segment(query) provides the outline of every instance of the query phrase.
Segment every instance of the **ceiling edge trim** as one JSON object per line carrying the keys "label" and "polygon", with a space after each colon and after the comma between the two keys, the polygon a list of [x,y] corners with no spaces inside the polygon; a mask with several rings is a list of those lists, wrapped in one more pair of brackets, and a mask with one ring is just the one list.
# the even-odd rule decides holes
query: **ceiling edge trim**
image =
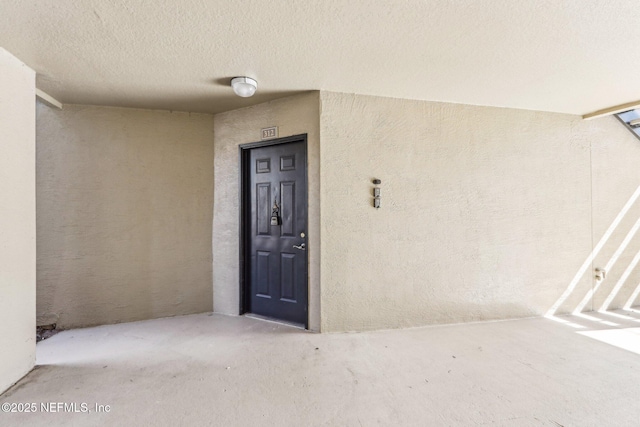
{"label": "ceiling edge trim", "polygon": [[582,116],[583,120],[589,120],[605,116],[611,115],[630,110],[640,107],[640,100],[607,108],[603,109],[590,113],[586,114]]}

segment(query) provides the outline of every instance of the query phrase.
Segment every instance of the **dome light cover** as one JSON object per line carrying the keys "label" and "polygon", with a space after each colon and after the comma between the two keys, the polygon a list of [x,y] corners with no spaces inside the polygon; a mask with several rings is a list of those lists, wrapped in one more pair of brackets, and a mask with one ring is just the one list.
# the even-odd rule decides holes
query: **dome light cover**
{"label": "dome light cover", "polygon": [[257,88],[257,81],[253,79],[248,77],[243,76],[241,77],[236,77],[231,80],[231,85],[234,91],[238,96],[243,97],[251,97],[256,92]]}

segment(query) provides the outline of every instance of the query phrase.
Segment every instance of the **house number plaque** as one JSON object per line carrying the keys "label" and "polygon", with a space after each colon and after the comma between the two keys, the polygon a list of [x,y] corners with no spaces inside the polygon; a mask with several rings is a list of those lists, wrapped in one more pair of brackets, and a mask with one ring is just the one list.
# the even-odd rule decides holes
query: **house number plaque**
{"label": "house number plaque", "polygon": [[276,138],[278,137],[278,127],[276,126],[277,127],[273,127],[265,128],[261,129],[261,139],[263,140],[267,139]]}

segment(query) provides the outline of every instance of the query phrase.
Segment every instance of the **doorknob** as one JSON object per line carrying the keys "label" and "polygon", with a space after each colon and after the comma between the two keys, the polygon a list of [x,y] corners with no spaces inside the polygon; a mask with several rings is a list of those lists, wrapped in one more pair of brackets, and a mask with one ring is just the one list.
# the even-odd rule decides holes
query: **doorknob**
{"label": "doorknob", "polygon": [[301,243],[300,245],[293,245],[293,249],[294,248],[301,250],[306,250],[305,245],[305,243]]}

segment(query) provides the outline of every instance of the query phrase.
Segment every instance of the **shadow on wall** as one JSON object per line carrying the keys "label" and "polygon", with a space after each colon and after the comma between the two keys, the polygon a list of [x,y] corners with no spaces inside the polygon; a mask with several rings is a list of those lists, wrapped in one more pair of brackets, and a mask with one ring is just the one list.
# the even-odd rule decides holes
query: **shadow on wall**
{"label": "shadow on wall", "polygon": [[[596,311],[601,314],[623,319],[633,322],[640,322],[640,320],[632,316],[611,312],[610,310],[620,308],[629,312],[639,313],[631,308],[637,303],[640,292],[640,283],[636,284],[629,280],[634,272],[640,260],[640,249],[629,262],[618,264],[619,259],[628,259],[635,248],[632,244],[640,226],[640,216],[629,229],[619,245],[613,246],[614,250],[603,267],[597,269],[590,288],[577,305],[569,310],[574,317],[561,318],[557,317],[557,313],[582,291],[578,285],[586,274],[590,274],[594,265],[607,258],[602,258],[605,252],[603,248],[607,247],[611,250],[611,245],[607,245],[614,234],[618,235],[624,231],[623,223],[629,222],[628,214],[640,206],[636,204],[640,196],[640,185],[620,211],[579,269],[567,288],[557,301],[546,313],[545,317],[576,328],[584,328],[584,326],[574,320],[581,319],[607,326],[620,326],[602,317],[583,314],[584,311]],[[621,299],[626,302],[613,302]],[[602,304],[595,304],[601,300]],[[633,291],[628,293],[632,287]]]}

